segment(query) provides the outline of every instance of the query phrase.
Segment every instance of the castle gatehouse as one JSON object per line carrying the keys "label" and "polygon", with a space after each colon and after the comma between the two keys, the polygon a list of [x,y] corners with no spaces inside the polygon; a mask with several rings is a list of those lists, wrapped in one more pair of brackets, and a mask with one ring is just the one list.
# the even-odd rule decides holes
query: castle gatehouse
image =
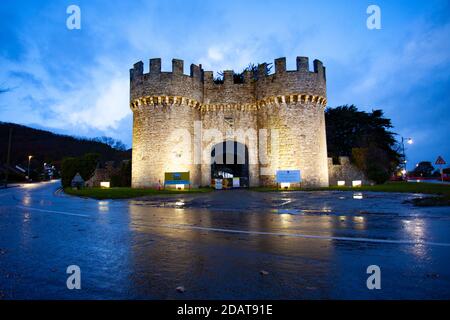
{"label": "castle gatehouse", "polygon": [[328,186],[328,170],[324,110],[326,103],[326,81],[325,68],[320,60],[314,60],[311,72],[308,57],[296,57],[296,70],[286,70],[286,58],[277,58],[274,63],[274,73],[269,73],[267,63],[259,64],[256,70],[247,70],[240,74],[229,71],[223,71],[223,79],[215,80],[212,71],[204,71],[200,65],[191,64],[189,75],[184,74],[184,64],[182,60],[172,59],[172,72],[162,72],[160,59],[150,59],[149,71],[144,73],[144,62],[137,62],[130,71],[130,106],[133,112],[132,187],[158,187],[164,183],[166,173],[189,172],[189,183],[194,186],[208,186],[218,177],[239,177],[247,186],[264,186],[275,185],[277,172],[290,170],[301,171],[301,185],[310,187]]}

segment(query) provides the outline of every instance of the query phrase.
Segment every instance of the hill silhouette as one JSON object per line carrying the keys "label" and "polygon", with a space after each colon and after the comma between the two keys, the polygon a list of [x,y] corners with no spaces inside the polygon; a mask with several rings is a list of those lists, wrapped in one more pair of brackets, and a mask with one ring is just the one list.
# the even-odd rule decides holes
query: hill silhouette
{"label": "hill silhouette", "polygon": [[92,139],[82,138],[58,134],[17,124],[4,122],[0,122],[0,164],[6,163],[9,132],[9,128],[13,128],[12,137],[10,163],[12,166],[19,165],[26,166],[28,161],[28,156],[32,154],[32,166],[36,166],[45,163],[50,163],[58,167],[64,157],[76,157],[81,156],[87,153],[98,153],[100,156],[100,161],[118,161],[131,159],[131,149],[127,150],[119,150],[106,143]]}

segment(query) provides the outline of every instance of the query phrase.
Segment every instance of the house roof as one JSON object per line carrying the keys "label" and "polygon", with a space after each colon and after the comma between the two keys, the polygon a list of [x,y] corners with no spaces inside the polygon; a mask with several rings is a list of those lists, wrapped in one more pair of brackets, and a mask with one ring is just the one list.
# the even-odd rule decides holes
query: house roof
{"label": "house roof", "polygon": [[79,173],[77,173],[72,180],[72,182],[79,183],[80,183],[84,182],[84,180]]}

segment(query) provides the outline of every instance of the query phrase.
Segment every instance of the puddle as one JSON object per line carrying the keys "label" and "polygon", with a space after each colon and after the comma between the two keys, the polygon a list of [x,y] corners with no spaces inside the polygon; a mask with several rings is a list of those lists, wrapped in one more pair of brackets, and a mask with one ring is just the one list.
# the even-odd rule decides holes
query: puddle
{"label": "puddle", "polygon": [[301,211],[296,209],[274,209],[273,212],[279,214],[287,214],[296,215],[301,214]]}

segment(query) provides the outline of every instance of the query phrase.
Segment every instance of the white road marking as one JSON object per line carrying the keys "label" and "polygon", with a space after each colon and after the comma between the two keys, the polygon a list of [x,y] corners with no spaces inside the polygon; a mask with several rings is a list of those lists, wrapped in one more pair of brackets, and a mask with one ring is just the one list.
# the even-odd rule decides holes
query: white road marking
{"label": "white road marking", "polygon": [[278,207],[282,207],[288,204],[290,204],[295,201],[294,199],[294,201],[290,199],[282,199],[280,200],[285,200],[285,201],[279,204]]}
{"label": "white road marking", "polygon": [[85,215],[81,214],[71,213],[62,211],[58,211],[42,209],[25,206],[17,205],[16,207],[23,209],[37,211],[49,213],[53,213],[65,215],[72,216],[86,217],[90,217],[89,215]]}
{"label": "white road marking", "polygon": [[[179,229],[185,229],[206,231],[230,233],[239,234],[260,235],[279,236],[311,239],[328,240],[347,241],[358,242],[375,243],[398,244],[420,245],[439,246],[450,247],[450,243],[431,242],[418,240],[400,240],[378,239],[372,238],[350,237],[324,236],[293,233],[271,232],[244,230],[231,229],[215,228],[189,225],[169,224],[165,225],[146,225],[144,226],[156,228],[161,227]],[[71,216],[87,217],[88,218],[92,216],[61,211],[49,210],[17,205],[18,208],[43,212],[49,213],[53,213]]]}
{"label": "white road marking", "polygon": [[315,235],[302,234],[288,233],[270,232],[256,231],[251,231],[231,229],[213,228],[188,225],[163,225],[167,227],[182,229],[187,229],[218,232],[232,233],[256,235],[263,235],[280,236],[302,238],[312,239],[331,240],[345,241],[362,242],[377,243],[400,244],[424,245],[437,246],[441,246],[450,247],[450,243],[444,243],[423,241],[411,240],[398,240],[378,239],[370,238],[348,237],[325,236]]}

